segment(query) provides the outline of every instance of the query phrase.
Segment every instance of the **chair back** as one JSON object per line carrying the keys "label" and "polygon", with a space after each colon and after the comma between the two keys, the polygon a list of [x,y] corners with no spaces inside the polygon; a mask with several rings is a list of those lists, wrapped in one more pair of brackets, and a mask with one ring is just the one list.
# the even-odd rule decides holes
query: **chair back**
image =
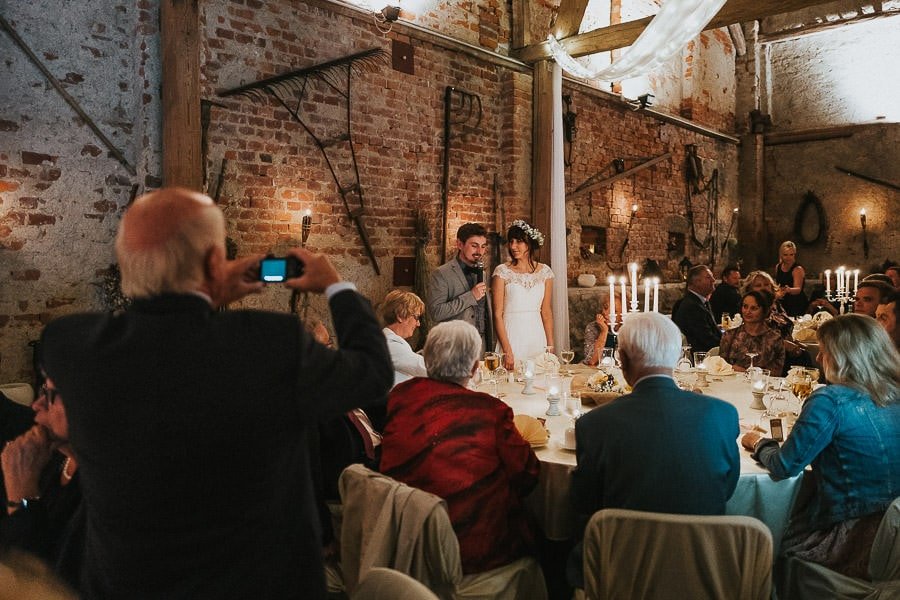
{"label": "chair back", "polygon": [[875,537],[870,558],[869,571],[874,581],[900,581],[900,497],[896,497],[892,502],[885,513]]}
{"label": "chair back", "polygon": [[384,567],[394,569],[411,576],[433,590],[441,597],[450,597],[463,577],[458,542],[451,525],[444,501],[437,496],[406,485],[357,463],[346,468],[341,474],[339,488],[343,506],[343,521],[341,531],[341,563],[346,591],[352,595],[361,579],[373,568]]}
{"label": "chair back", "polygon": [[707,356],[719,356],[720,352],[720,347],[718,346],[714,346],[708,351]]}
{"label": "chair back", "polygon": [[677,515],[616,509],[604,509],[593,515],[585,531],[584,554],[585,594],[588,599],[627,598],[632,600],[680,597],[696,600],[730,598],[749,600],[767,600],[770,596],[772,579],[773,546],[770,532],[762,522],[750,517]]}
{"label": "chair back", "polygon": [[369,570],[363,578],[352,595],[350,600],[440,600],[437,596],[421,583],[409,576],[393,569],[376,567]]}

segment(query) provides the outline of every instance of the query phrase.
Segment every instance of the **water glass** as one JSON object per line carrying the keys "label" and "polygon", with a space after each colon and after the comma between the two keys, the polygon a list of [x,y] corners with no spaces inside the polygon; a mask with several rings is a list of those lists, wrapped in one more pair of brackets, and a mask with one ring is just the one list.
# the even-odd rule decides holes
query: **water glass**
{"label": "water glass", "polygon": [[583,409],[581,393],[580,391],[570,391],[567,396],[566,401],[566,410],[574,419],[580,418],[583,413]]}

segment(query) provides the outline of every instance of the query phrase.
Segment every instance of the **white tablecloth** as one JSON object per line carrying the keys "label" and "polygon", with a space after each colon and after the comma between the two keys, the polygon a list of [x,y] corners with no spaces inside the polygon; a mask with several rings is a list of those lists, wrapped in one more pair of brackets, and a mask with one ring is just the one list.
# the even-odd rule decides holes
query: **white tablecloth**
{"label": "white tablecloth", "polygon": [[[545,418],[550,437],[548,444],[534,451],[541,462],[540,483],[528,499],[528,504],[535,514],[547,537],[552,540],[571,539],[574,531],[574,517],[569,496],[570,490],[570,474],[576,463],[575,452],[562,448],[566,428],[573,426],[573,420],[561,404],[564,415],[551,417],[544,415],[548,407],[543,378],[539,373],[534,380],[535,394],[528,396],[521,394],[522,383],[504,383],[499,386],[499,391],[505,394],[502,398],[516,413]],[[740,449],[741,475],[736,489],[726,508],[727,514],[752,516],[761,520],[770,528],[777,549],[786,527],[794,497],[799,489],[800,476],[777,482],[771,479],[766,470],[753,460],[748,451]],[[749,383],[740,374],[723,377],[709,377],[709,385],[703,393],[726,400],[737,408],[742,425],[752,426],[758,423],[761,411],[749,409],[751,398]],[[572,368],[577,373],[594,373],[594,369],[578,365]],[[484,391],[493,391],[483,386]]]}

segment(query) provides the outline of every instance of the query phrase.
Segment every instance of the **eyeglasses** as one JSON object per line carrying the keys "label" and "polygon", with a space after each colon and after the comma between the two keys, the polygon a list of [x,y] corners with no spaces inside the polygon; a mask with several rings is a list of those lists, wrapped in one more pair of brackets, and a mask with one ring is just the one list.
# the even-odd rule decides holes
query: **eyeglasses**
{"label": "eyeglasses", "polygon": [[45,384],[41,386],[40,391],[41,395],[46,398],[48,406],[53,405],[59,396],[59,391],[55,388],[50,388]]}

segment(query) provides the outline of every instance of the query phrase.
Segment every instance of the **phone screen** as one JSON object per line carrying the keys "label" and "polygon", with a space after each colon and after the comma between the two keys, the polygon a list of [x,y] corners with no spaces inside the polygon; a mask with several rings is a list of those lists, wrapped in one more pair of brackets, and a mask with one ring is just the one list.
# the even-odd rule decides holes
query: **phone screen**
{"label": "phone screen", "polygon": [[286,280],[287,258],[264,258],[260,264],[260,280],[266,282],[282,282]]}

